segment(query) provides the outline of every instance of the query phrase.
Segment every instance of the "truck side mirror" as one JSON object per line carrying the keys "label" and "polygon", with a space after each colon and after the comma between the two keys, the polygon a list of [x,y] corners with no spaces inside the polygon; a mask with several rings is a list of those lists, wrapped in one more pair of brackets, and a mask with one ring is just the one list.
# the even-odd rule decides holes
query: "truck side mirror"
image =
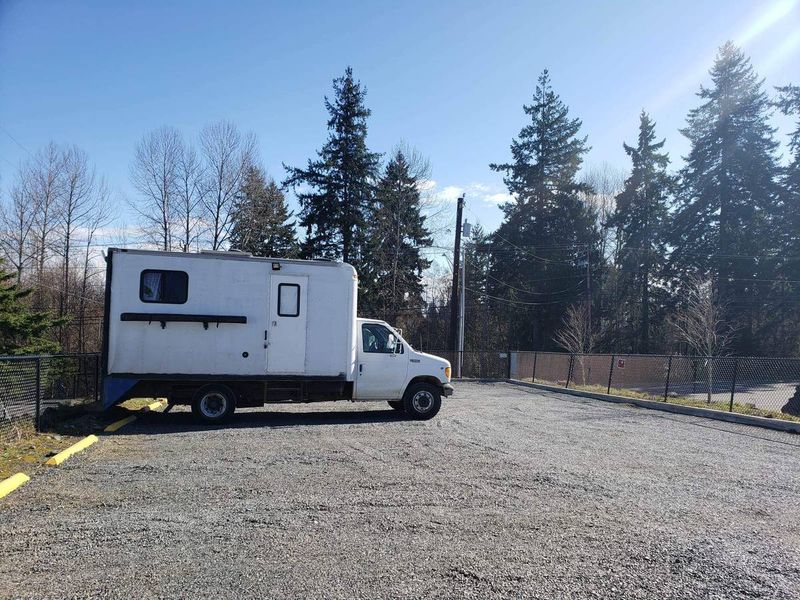
{"label": "truck side mirror", "polygon": [[403,348],[403,344],[400,340],[395,343],[394,349],[394,353],[397,354],[403,354],[404,350]]}

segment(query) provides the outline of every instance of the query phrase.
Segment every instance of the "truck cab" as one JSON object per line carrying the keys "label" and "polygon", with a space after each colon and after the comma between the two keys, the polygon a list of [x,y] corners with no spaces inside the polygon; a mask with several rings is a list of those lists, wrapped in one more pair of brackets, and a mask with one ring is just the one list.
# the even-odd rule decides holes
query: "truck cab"
{"label": "truck cab", "polygon": [[393,408],[418,418],[431,418],[439,411],[442,396],[452,396],[453,388],[450,382],[451,366],[447,360],[415,350],[402,337],[400,332],[384,321],[374,319],[358,318],[357,323],[357,369],[355,383],[354,400],[385,400]]}

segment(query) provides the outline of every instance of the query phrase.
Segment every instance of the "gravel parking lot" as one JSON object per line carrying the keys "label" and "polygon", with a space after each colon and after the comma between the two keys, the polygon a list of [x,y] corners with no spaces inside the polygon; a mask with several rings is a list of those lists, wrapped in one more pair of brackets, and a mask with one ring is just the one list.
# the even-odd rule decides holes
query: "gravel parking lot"
{"label": "gravel parking lot", "polygon": [[800,598],[800,436],[570,397],[503,384],[460,383],[438,417],[428,422],[404,421],[383,405],[343,403],[277,407],[238,413],[230,427],[208,430],[195,425],[187,411],[151,415],[109,437],[58,469],[37,473],[29,484],[0,502],[0,595],[13,598],[129,597],[480,598],[527,597],[710,598]]}

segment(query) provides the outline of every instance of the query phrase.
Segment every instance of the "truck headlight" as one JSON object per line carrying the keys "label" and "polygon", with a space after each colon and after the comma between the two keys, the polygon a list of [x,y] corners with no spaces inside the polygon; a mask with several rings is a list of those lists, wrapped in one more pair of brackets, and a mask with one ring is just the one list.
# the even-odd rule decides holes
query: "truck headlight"
{"label": "truck headlight", "polygon": [[451,367],[449,366],[447,367],[445,367],[445,375],[448,381],[450,381],[451,377]]}

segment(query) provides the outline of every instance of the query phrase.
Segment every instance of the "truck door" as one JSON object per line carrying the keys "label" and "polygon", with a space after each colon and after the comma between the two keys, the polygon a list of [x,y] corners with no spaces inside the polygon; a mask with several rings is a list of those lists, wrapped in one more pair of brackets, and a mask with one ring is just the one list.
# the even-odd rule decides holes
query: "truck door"
{"label": "truck door", "polygon": [[266,373],[305,374],[307,318],[307,296],[308,278],[303,276],[273,276],[271,278],[268,323],[268,328],[265,332],[266,360]]}
{"label": "truck door", "polygon": [[370,399],[395,400],[402,398],[408,368],[408,356],[403,345],[389,328],[379,323],[362,323],[359,330],[358,365],[356,395],[359,400]]}

